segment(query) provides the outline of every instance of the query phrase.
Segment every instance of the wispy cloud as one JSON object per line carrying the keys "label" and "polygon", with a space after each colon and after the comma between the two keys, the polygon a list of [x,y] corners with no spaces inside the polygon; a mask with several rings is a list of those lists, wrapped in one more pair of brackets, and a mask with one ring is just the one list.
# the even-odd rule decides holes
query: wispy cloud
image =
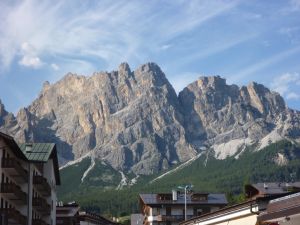
{"label": "wispy cloud", "polygon": [[209,48],[205,45],[203,45],[203,49],[199,49],[198,52],[194,52],[193,54],[190,54],[179,61],[174,63],[178,66],[183,66],[189,63],[193,62],[197,60],[203,59],[208,57],[219,53],[225,51],[238,45],[246,42],[258,36],[258,34],[254,33],[252,34],[246,34],[242,35],[239,37],[232,37],[224,38],[221,42],[220,40],[213,42],[209,43]]}
{"label": "wispy cloud", "polygon": [[288,100],[299,100],[300,98],[300,94],[298,94],[294,92],[291,92],[287,94],[286,97]]}
{"label": "wispy cloud", "polygon": [[[106,69],[112,69],[120,62],[126,60],[135,64],[144,59],[143,52],[150,52],[158,46],[163,46],[162,49],[168,49],[170,45],[164,45],[160,43],[168,43],[173,38],[180,35],[229,10],[237,5],[237,1],[206,0],[201,2],[194,0],[187,2],[176,0],[157,4],[156,0],[147,3],[146,7],[143,1],[113,1],[104,0],[100,2],[86,1],[82,2],[66,1],[49,1],[25,0],[10,4],[0,3],[2,11],[0,26],[0,58],[2,67],[9,68],[14,59],[18,59],[21,65],[37,68],[42,65],[42,56],[50,57],[75,55],[85,60],[89,58],[97,59],[100,63],[104,64]],[[35,47],[35,56],[17,55],[21,50],[20,46],[25,42]]]}
{"label": "wispy cloud", "polygon": [[53,63],[52,62],[51,66],[53,70],[58,71],[60,68],[57,64]]}
{"label": "wispy cloud", "polygon": [[274,78],[271,84],[271,88],[279,93],[287,99],[290,100],[299,100],[300,98],[300,92],[298,91],[300,86],[300,77],[299,73],[286,73]]}
{"label": "wispy cloud", "polygon": [[238,81],[249,75],[255,75],[256,72],[261,70],[265,68],[283,60],[295,54],[300,52],[300,46],[297,46],[297,47],[290,49],[286,50],[266,59],[260,61],[240,71],[236,72],[236,74],[232,76],[229,77],[230,82],[233,81],[237,82]]}
{"label": "wispy cloud", "polygon": [[291,8],[294,10],[300,10],[300,0],[290,0]]}

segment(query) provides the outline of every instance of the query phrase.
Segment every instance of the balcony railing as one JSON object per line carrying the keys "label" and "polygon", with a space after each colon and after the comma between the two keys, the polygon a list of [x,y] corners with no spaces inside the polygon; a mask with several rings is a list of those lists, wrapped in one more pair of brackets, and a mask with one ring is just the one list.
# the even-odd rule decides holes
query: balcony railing
{"label": "balcony railing", "polygon": [[33,198],[32,206],[36,209],[35,210],[41,213],[46,215],[50,215],[51,211],[51,206],[47,203],[45,199],[38,197],[37,198]]}
{"label": "balcony railing", "polygon": [[7,219],[8,220],[8,224],[15,224],[26,225],[27,221],[27,217],[20,214],[20,212],[13,208],[0,208],[0,214],[4,214],[4,215]]}
{"label": "balcony railing", "polygon": [[6,171],[9,175],[13,176],[17,181],[23,182],[27,182],[28,179],[27,172],[20,164],[16,159],[12,158],[2,158],[2,169]]}
{"label": "balcony railing", "polygon": [[26,204],[27,202],[27,195],[26,193],[22,191],[20,187],[13,183],[1,183],[0,187],[0,191],[1,195],[5,195],[9,199],[17,204]]}
{"label": "balcony railing", "polygon": [[33,183],[36,187],[39,192],[45,196],[50,196],[51,194],[51,188],[46,178],[42,177],[44,176],[35,175],[33,178]]}
{"label": "balcony railing", "polygon": [[46,222],[41,219],[33,219],[32,221],[32,225],[48,225]]}

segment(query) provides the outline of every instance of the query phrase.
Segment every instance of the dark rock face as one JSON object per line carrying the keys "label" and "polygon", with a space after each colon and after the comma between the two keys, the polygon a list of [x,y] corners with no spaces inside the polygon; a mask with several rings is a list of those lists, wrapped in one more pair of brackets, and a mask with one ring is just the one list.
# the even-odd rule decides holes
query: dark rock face
{"label": "dark rock face", "polygon": [[185,161],[193,157],[206,146],[214,149],[217,157],[221,158],[234,154],[244,145],[260,141],[262,146],[266,141],[287,137],[299,140],[300,134],[300,113],[287,108],[284,101],[280,95],[269,90],[262,85],[252,83],[245,87],[240,88],[235,85],[227,85],[225,79],[218,77],[203,77],[188,86],[177,96],[173,88],[159,67],[153,63],[144,64],[132,72],[127,63],[122,63],[117,71],[96,73],[89,77],[75,75],[70,73],[55,84],[44,83],[43,88],[38,98],[28,107],[20,110],[16,117],[6,111],[0,101],[0,130],[10,133],[19,141],[54,142],[58,144],[61,164],[91,152],[94,157],[99,158],[119,171],[131,171],[137,174],[150,174],[169,167],[173,164]]}

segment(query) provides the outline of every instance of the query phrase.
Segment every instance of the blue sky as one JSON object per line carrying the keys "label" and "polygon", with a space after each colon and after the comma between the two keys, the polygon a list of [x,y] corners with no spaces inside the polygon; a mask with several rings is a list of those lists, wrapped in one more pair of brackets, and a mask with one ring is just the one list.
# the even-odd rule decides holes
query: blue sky
{"label": "blue sky", "polygon": [[177,92],[189,83],[204,75],[218,75],[227,78],[227,82],[245,86],[251,81],[255,81],[281,93],[291,108],[300,110],[300,0],[278,0],[266,1],[256,0],[138,0],[134,1],[90,0],[81,1],[67,0],[62,1],[48,0],[43,1],[37,0],[0,0],[0,98],[5,105],[7,110],[15,113],[22,107],[29,105],[38,95],[44,81],[56,82],[68,72],[89,75],[96,71],[110,71],[117,68],[120,63],[126,61],[134,69],[141,64],[151,61],[160,65]]}

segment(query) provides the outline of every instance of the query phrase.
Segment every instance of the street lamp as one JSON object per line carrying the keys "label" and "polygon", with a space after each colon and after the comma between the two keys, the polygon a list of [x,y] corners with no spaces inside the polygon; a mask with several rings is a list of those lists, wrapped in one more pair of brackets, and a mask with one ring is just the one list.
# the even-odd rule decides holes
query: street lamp
{"label": "street lamp", "polygon": [[186,185],[184,186],[178,186],[178,189],[184,189],[185,193],[184,191],[185,195],[185,222],[187,219],[187,200],[186,196],[187,190],[189,190],[194,186],[192,185]]}

